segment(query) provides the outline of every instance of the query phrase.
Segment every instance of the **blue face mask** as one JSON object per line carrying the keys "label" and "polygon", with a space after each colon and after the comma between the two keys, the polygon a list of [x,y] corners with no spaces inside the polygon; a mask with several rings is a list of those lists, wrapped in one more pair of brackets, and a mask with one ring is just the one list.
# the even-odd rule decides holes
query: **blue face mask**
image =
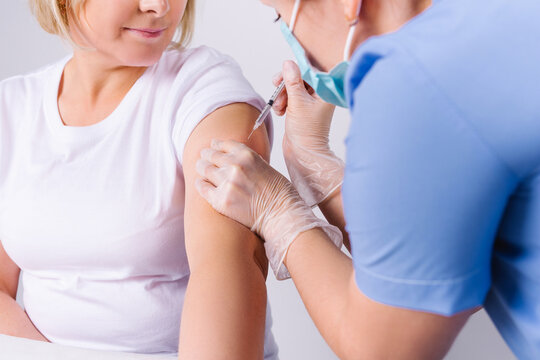
{"label": "blue face mask", "polygon": [[[342,107],[347,108],[348,104],[346,100],[344,85],[346,73],[349,65],[349,61],[343,61],[337,65],[328,73],[316,70],[311,64],[308,59],[305,50],[293,34],[294,26],[300,1],[297,0],[291,21],[291,27],[290,29],[284,21],[281,22],[281,31],[292,50],[295,56],[302,75],[303,80],[307,82],[314,90],[321,99],[329,103]],[[349,50],[354,27],[350,31],[345,52],[345,57],[348,57]]]}

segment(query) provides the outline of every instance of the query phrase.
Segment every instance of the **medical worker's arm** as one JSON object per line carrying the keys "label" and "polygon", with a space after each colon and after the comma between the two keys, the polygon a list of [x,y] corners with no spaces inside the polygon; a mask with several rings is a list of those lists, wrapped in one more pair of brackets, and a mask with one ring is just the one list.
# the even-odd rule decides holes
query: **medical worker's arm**
{"label": "medical worker's arm", "polygon": [[329,134],[335,106],[324,102],[317,95],[302,79],[297,65],[290,60],[283,63],[283,71],[273,79],[275,86],[285,80],[286,89],[278,97],[274,103],[273,108],[277,115],[285,115],[285,135],[283,141],[283,153],[291,180],[300,195],[309,206],[319,205],[320,210],[331,224],[336,226],[342,231],[344,244],[350,252],[349,236],[345,230],[345,221],[341,196],[341,184],[343,180],[344,164],[342,160],[334,154],[330,147],[329,140]]}
{"label": "medical worker's arm", "polygon": [[20,270],[7,254],[4,249],[0,241],[0,334],[13,336],[48,342],[48,340],[39,332],[31,321],[26,313],[16,302],[16,297],[18,286]]}
{"label": "medical worker's arm", "polygon": [[185,218],[185,239],[191,274],[185,300],[182,318],[179,351],[179,358],[183,360],[196,359],[218,360],[223,359],[261,359],[263,355],[263,347],[266,307],[266,289],[265,285],[267,264],[262,241],[248,229],[235,221],[218,213],[197,193],[193,183],[197,177],[195,165],[202,149],[209,146],[211,139],[216,138],[232,139],[246,143],[265,158],[269,159],[269,142],[264,125],[247,141],[248,136],[258,113],[256,109],[246,104],[232,104],[217,110],[202,121],[190,136],[183,155],[183,165],[186,187]]}
{"label": "medical worker's arm", "polygon": [[[285,263],[310,313],[322,334],[337,354],[343,359],[435,359],[442,358],[470,314],[481,306],[490,287],[490,260],[499,222],[515,185],[515,176],[477,129],[432,81],[413,59],[395,50],[394,57],[378,61],[355,93],[355,110],[347,144],[347,168],[343,187],[345,216],[352,245],[354,264],[332,244],[327,236],[318,230],[305,231],[290,243]],[[244,175],[220,176],[228,172],[214,173],[210,182],[221,185],[201,187],[201,193],[213,204],[235,204],[235,207],[220,207],[221,211],[249,226],[253,225],[239,205],[252,188],[260,191],[250,193],[254,198],[244,204],[254,213],[266,243],[280,243],[281,237],[272,237],[271,227],[264,225],[288,221],[302,227],[307,217],[296,217],[289,209],[301,207],[293,188],[283,185],[277,190],[271,185],[282,176],[255,156],[248,165],[241,150],[230,144],[220,150],[226,153],[216,165],[223,169],[240,163]],[[267,211],[257,205],[262,203],[272,210]]]}
{"label": "medical worker's arm", "polygon": [[317,327],[327,342],[341,359],[401,359],[405,360],[430,359],[442,359],[472,312],[468,311],[453,316],[447,317],[390,306],[371,300],[359,290],[355,280],[353,265],[350,259],[335,247],[320,230],[316,229],[301,234],[291,246],[287,255],[286,264],[303,301]]}
{"label": "medical worker's arm", "polygon": [[[339,357],[345,359],[437,359],[443,356],[468,317],[469,313],[460,314],[450,318],[388,306],[370,300],[362,294],[355,282],[353,265],[350,259],[336,247],[335,240],[329,237],[329,229],[320,223],[289,182],[262,159],[242,144],[230,142],[219,142],[212,145],[213,154],[204,153],[202,163],[213,160],[211,167],[217,166],[219,170],[206,168],[200,171],[206,180],[199,185],[201,194],[219,211],[232,217],[249,227],[253,226],[266,240],[265,245],[272,265],[279,264],[273,257],[286,255],[285,264],[310,314],[322,335]],[[298,235],[297,230],[309,228]],[[292,240],[288,233],[296,234]],[[273,269],[279,274],[283,269]]]}
{"label": "medical worker's arm", "polygon": [[339,228],[343,235],[343,241],[344,245],[350,253],[351,247],[350,240],[348,234],[346,230],[346,223],[343,208],[343,201],[341,188],[339,188],[329,196],[329,197],[319,204],[319,208],[329,223]]}

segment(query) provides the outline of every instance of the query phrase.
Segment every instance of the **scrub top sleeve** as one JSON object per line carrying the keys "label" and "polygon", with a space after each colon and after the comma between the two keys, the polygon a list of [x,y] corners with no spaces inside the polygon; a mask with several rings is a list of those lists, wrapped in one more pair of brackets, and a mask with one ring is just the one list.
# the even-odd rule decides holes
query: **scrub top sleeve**
{"label": "scrub top sleeve", "polygon": [[363,293],[374,300],[389,305],[439,314],[448,316],[482,304],[490,285],[490,259],[497,228],[509,195],[515,185],[515,176],[500,160],[490,146],[437,87],[419,65],[405,54],[397,52],[376,61],[353,93],[352,123],[347,140],[347,163],[343,191],[347,227],[351,240],[357,285]]}

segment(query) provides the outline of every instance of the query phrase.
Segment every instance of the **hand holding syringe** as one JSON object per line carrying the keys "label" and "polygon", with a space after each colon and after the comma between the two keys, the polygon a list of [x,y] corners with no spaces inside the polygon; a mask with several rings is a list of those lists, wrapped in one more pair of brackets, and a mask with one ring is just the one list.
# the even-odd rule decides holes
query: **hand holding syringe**
{"label": "hand holding syringe", "polygon": [[[249,139],[255,131],[255,130],[259,128],[266,119],[268,115],[272,108],[273,108],[277,116],[281,116],[285,113],[287,106],[287,94],[283,95],[284,100],[280,101],[279,99],[283,93],[286,87],[283,77],[282,73],[279,73],[274,76],[273,81],[274,85],[277,86],[274,92],[270,98],[266,105],[261,112],[254,125],[253,129],[248,138]],[[324,102],[316,97],[312,88],[308,84],[304,82],[305,87],[308,95],[313,96],[323,103]],[[332,110],[334,108],[331,106]]]}
{"label": "hand holding syringe", "polygon": [[[273,78],[274,85],[280,84],[271,99],[272,107],[277,116],[281,116],[286,114],[284,139],[282,143],[283,155],[291,176],[292,181],[302,197],[310,206],[320,203],[340,185],[343,175],[343,162],[331,151],[329,143],[329,133],[334,112],[335,106],[322,100],[309,85],[302,80],[300,71],[295,63],[291,61],[285,61],[282,72]],[[284,81],[287,83],[286,90],[280,89]],[[268,112],[262,114],[263,122]]]}

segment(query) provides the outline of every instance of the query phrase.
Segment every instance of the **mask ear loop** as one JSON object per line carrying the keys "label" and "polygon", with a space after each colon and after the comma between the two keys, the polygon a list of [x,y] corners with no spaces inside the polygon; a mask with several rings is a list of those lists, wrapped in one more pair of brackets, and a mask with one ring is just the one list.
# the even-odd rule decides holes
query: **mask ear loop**
{"label": "mask ear loop", "polygon": [[350,24],[350,28],[345,47],[343,56],[344,60],[344,61],[348,61],[350,59],[351,55],[351,50],[355,32],[357,26],[359,22],[359,18],[361,10],[362,2],[362,0],[359,0],[357,12],[357,18]]}
{"label": "mask ear loop", "polygon": [[343,56],[344,60],[344,61],[348,61],[350,58],[352,45],[356,29],[358,22],[357,20],[355,23],[351,24],[350,28],[345,47]]}
{"label": "mask ear loop", "polygon": [[292,14],[290,23],[289,28],[293,33],[294,29],[296,22],[301,0],[296,0],[294,6]]}

